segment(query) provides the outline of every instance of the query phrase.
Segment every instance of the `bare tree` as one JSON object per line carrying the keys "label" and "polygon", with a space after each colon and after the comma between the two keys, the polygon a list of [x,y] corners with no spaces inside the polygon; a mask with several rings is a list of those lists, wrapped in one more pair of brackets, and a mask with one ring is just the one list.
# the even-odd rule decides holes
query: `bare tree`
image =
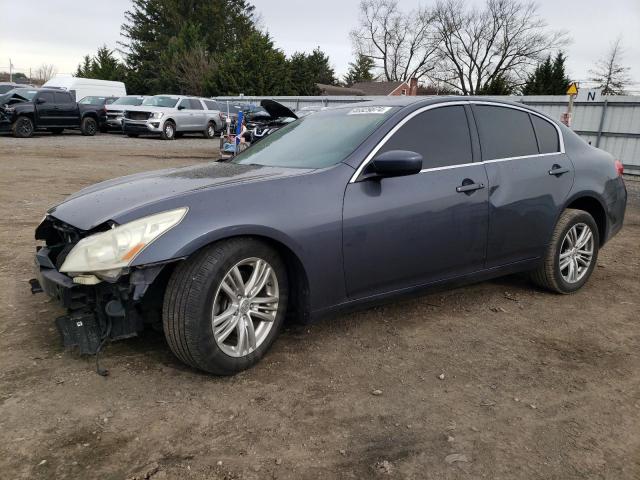
{"label": "bare tree", "polygon": [[595,68],[589,71],[592,76],[590,80],[597,83],[602,90],[602,95],[624,95],[626,86],[631,82],[629,75],[630,68],[622,65],[621,63],[623,51],[619,37],[611,46],[606,57],[600,60],[596,63]]}
{"label": "bare tree", "polygon": [[437,71],[431,76],[449,86],[471,95],[483,92],[496,81],[506,78],[514,86],[523,84],[530,69],[538,63],[549,51],[567,43],[566,33],[559,31],[549,32],[545,21],[538,16],[536,3],[516,0],[487,0],[483,8],[468,8],[465,0],[439,0],[435,10],[435,20],[441,41],[440,46],[442,61]]}
{"label": "bare tree", "polygon": [[174,57],[174,61],[171,66],[181,90],[184,93],[197,96],[203,96],[205,92],[206,83],[210,77],[209,73],[215,68],[215,64],[212,58],[202,46],[198,46],[186,51],[182,51]]}
{"label": "bare tree", "polygon": [[403,81],[412,78],[422,78],[435,67],[435,58],[438,51],[438,40],[434,22],[434,15],[432,11],[422,7],[417,10],[406,13],[399,11],[397,0],[363,0],[360,4],[360,21],[358,27],[350,33],[356,52],[372,59],[376,62],[376,67],[382,71],[382,78],[388,81]]}
{"label": "bare tree", "polygon": [[58,69],[54,65],[50,64],[43,64],[35,70],[34,77],[37,81],[41,83],[45,83],[56,75]]}

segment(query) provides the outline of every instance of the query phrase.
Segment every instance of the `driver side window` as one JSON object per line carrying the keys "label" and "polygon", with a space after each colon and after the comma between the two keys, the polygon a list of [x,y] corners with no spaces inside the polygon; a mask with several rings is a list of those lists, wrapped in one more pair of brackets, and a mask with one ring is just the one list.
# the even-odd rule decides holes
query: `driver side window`
{"label": "driver side window", "polygon": [[443,167],[472,163],[472,150],[470,133],[466,114],[463,106],[447,106],[434,108],[421,113],[408,121],[391,137],[379,151],[378,154],[393,150],[408,150],[421,154],[423,158],[423,169]]}

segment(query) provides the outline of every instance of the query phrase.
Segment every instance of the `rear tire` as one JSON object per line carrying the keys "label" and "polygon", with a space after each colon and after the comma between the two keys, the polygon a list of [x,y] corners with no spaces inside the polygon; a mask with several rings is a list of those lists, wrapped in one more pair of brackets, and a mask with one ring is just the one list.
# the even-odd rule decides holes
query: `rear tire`
{"label": "rear tire", "polygon": [[[230,375],[251,367],[265,354],[279,333],[285,318],[288,296],[288,282],[286,266],[276,251],[261,241],[249,238],[239,238],[219,242],[207,247],[176,267],[170,279],[164,296],[163,313],[163,327],[168,344],[175,355],[186,364],[213,374]],[[236,281],[236,272],[242,281]],[[254,271],[256,280],[252,285]]]}
{"label": "rear tire", "polygon": [[174,140],[176,135],[176,127],[172,120],[168,120],[164,123],[161,134],[161,138],[164,140]]}
{"label": "rear tire", "polygon": [[82,135],[87,136],[94,136],[98,130],[98,126],[97,122],[94,118],[90,117],[86,117],[82,119],[81,126],[81,131]]}
{"label": "rear tire", "polygon": [[589,279],[597,262],[600,242],[598,228],[593,218],[588,212],[574,209],[567,209],[562,214],[556,225],[549,245],[543,258],[543,263],[531,273],[531,279],[537,285],[545,289],[562,294],[570,294],[580,289]]}
{"label": "rear tire", "polygon": [[34,132],[34,125],[32,120],[28,117],[24,116],[21,116],[13,123],[12,128],[13,136],[17,138],[28,138],[32,136]]}

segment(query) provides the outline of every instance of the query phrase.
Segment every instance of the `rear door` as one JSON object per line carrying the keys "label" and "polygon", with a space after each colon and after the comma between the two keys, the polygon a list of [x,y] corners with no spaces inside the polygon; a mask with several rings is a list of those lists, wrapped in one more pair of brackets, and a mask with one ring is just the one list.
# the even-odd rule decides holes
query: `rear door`
{"label": "rear door", "polygon": [[487,250],[487,267],[490,268],[535,258],[541,256],[553,230],[559,212],[572,186],[574,175],[572,162],[563,152],[562,138],[557,127],[542,116],[531,113],[527,110],[493,104],[475,103],[473,109],[480,139],[483,160],[488,174],[489,192],[489,226]]}
{"label": "rear door", "polygon": [[193,98],[189,99],[191,108],[190,110],[191,120],[192,129],[198,131],[204,131],[206,127],[207,121],[205,111],[203,105],[199,99]]}
{"label": "rear door", "polygon": [[58,118],[59,118],[60,125],[69,126],[78,126],[80,121],[78,111],[78,107],[74,97],[68,92],[61,92],[63,91],[54,93]]}
{"label": "rear door", "polygon": [[414,175],[376,180],[357,181],[348,184],[345,194],[343,217],[343,246],[346,283],[349,297],[356,298],[434,282],[481,270],[484,266],[488,215],[486,177],[484,166],[473,161],[472,139],[465,107],[460,105],[431,108],[411,118],[378,150],[378,154],[393,150],[408,150],[420,153],[424,158],[422,172]]}

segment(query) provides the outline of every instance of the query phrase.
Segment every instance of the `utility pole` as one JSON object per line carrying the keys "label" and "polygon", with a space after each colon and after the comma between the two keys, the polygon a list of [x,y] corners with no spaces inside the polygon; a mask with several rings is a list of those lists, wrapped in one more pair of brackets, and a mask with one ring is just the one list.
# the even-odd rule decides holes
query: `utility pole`
{"label": "utility pole", "polygon": [[11,58],[9,58],[9,82],[13,82],[12,75],[13,64],[12,63]]}

